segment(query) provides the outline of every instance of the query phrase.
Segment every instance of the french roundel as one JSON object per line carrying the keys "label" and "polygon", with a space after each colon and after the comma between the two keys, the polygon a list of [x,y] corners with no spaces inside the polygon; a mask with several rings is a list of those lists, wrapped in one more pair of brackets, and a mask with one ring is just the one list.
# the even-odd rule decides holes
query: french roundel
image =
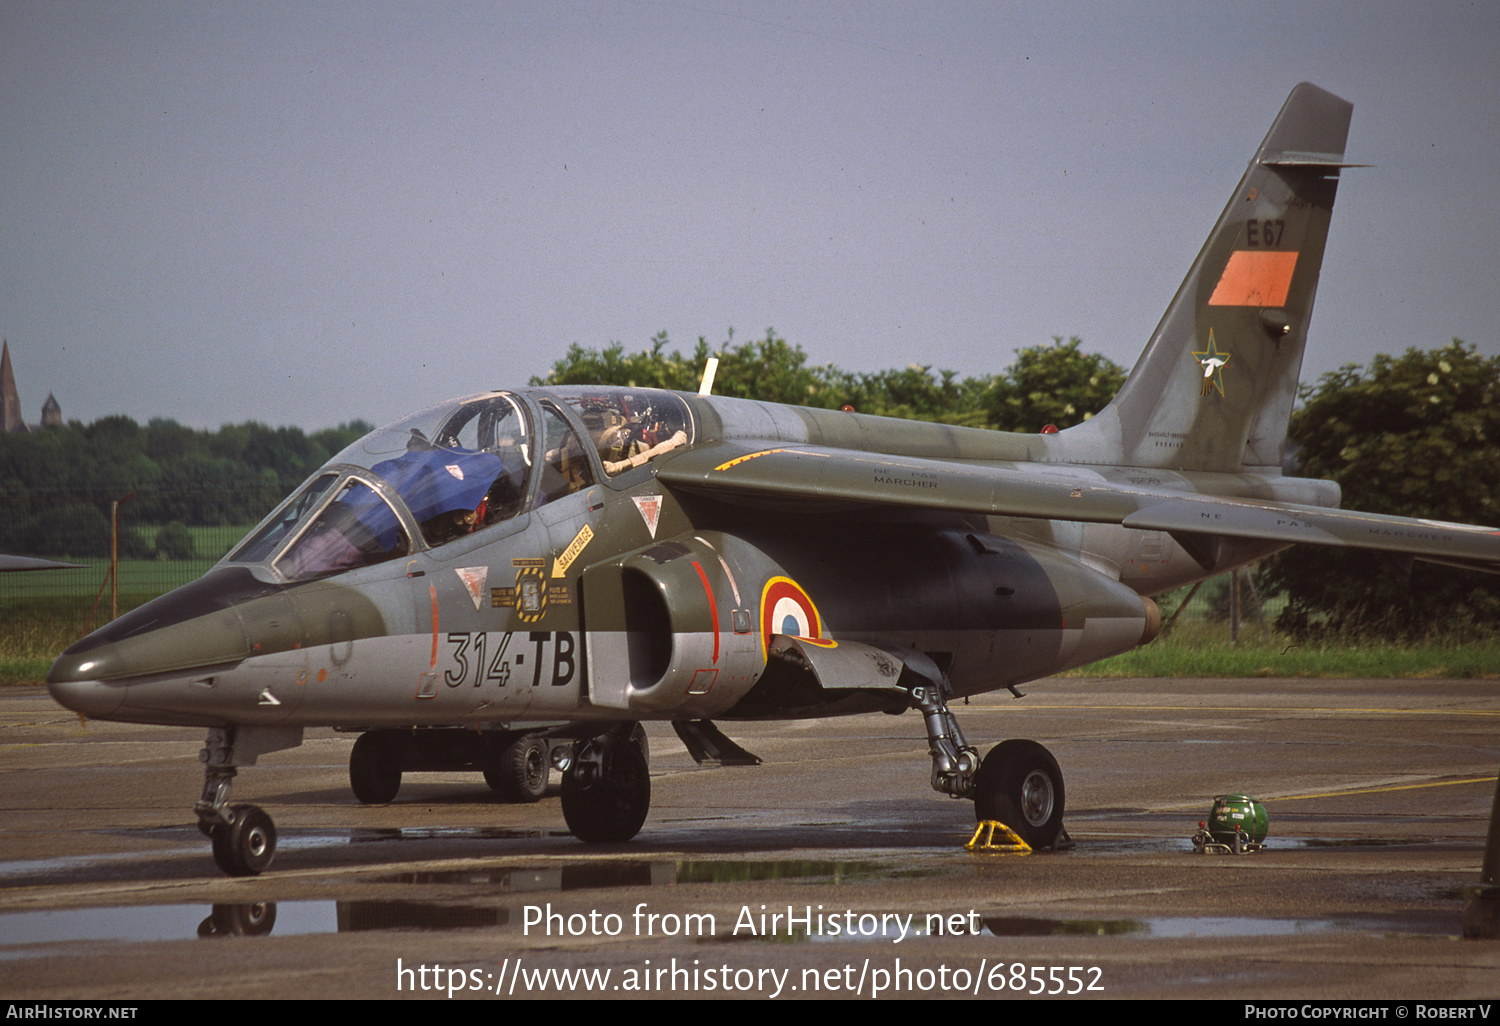
{"label": "french roundel", "polygon": [[761,606],[761,630],[763,651],[768,650],[771,635],[780,634],[812,639],[821,639],[821,619],[811,599],[794,581],[784,577],[775,577],[768,581],[763,591]]}

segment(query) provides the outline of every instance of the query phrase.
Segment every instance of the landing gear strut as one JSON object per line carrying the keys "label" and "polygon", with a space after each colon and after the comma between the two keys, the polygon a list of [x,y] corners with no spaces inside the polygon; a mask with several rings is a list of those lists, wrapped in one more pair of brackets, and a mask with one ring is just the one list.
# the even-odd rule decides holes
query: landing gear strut
{"label": "landing gear strut", "polygon": [[239,765],[253,765],[259,754],[300,745],[302,728],[254,728],[223,726],[210,728],[200,759],[205,765],[205,778],[201,797],[194,807],[199,829],[211,839],[215,863],[227,874],[233,876],[253,876],[264,872],[273,861],[277,840],[277,831],[271,817],[256,805],[248,804],[228,805],[229,792]]}
{"label": "landing gear strut", "polygon": [[954,716],[948,708],[940,685],[925,686],[911,688],[912,698],[922,712],[928,735],[930,753],[933,761],[931,782],[934,790],[960,798],[973,796],[975,777],[981,765],[977,750],[968,744]]}
{"label": "landing gear strut", "polygon": [[977,751],[967,743],[943,696],[940,685],[912,687],[912,699],[924,715],[933,763],[932,785],[935,790],[957,797],[974,799],[977,821],[997,820],[1006,824],[1034,849],[1056,846],[1062,831],[1065,797],[1062,774],[1054,757],[1041,745],[1031,740],[1011,739],[996,745],[980,763]]}
{"label": "landing gear strut", "polygon": [[579,744],[574,761],[563,778],[561,796],[563,814],[570,831],[581,840],[592,843],[627,842],[639,832],[648,813],[650,800],[650,779],[644,745],[645,735],[638,723],[623,724]]}
{"label": "landing gear strut", "polygon": [[385,804],[395,800],[407,772],[432,772],[481,771],[487,785],[507,802],[529,803],[541,800],[547,794],[554,745],[561,747],[571,742],[554,741],[547,729],[524,731],[498,729],[479,731],[457,727],[431,728],[378,728],[365,730],[354,742],[349,761],[349,778],[354,797],[363,804]]}

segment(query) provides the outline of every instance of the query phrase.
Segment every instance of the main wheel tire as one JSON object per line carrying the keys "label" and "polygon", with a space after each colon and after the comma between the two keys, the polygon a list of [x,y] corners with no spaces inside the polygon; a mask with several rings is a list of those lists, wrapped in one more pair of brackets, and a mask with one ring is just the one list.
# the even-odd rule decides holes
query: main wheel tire
{"label": "main wheel tire", "polygon": [[525,735],[511,742],[483,772],[487,784],[507,801],[518,803],[529,803],[538,801],[545,795],[549,781],[550,751],[547,741],[538,735]]}
{"label": "main wheel tire", "polygon": [[1065,805],[1063,777],[1056,761],[1045,747],[1031,740],[1012,739],[995,746],[985,758],[975,778],[975,820],[997,820],[1006,824],[1033,848],[1053,847],[1061,831]]}
{"label": "main wheel tire", "polygon": [[350,784],[356,799],[363,804],[382,804],[392,802],[399,791],[402,775],[399,746],[394,738],[372,730],[363,734],[357,739],[351,752],[349,767]]}
{"label": "main wheel tire", "polygon": [[586,781],[589,770],[585,759],[580,758],[563,778],[561,795],[564,818],[571,832],[582,841],[593,843],[625,842],[639,833],[648,813],[650,801],[650,780],[646,759],[638,745],[607,734],[591,740],[588,746],[599,746],[602,767],[595,780]]}
{"label": "main wheel tire", "polygon": [[215,862],[229,876],[255,876],[265,871],[273,861],[277,839],[277,834],[272,818],[257,806],[239,803],[231,808],[228,825],[220,824],[213,827],[211,835]]}

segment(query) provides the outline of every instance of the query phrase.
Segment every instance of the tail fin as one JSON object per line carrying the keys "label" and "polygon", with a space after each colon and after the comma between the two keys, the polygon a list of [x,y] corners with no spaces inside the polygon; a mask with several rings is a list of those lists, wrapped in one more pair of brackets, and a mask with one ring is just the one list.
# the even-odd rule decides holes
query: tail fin
{"label": "tail fin", "polygon": [[1236,471],[1246,467],[1278,467],[1297,383],[1339,177],[1351,113],[1353,105],[1309,83],[1295,86],[1122,389],[1103,412],[1063,435],[1078,434],[1061,448],[1088,462],[1197,471]]}

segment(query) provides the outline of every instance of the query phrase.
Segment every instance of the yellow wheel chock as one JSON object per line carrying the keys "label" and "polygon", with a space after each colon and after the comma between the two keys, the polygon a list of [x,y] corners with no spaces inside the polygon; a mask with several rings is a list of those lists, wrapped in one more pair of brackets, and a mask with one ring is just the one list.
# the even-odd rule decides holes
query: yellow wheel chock
{"label": "yellow wheel chock", "polygon": [[997,820],[985,820],[978,823],[974,836],[964,847],[971,852],[999,854],[1022,854],[1031,852],[1032,848],[1005,824]]}

